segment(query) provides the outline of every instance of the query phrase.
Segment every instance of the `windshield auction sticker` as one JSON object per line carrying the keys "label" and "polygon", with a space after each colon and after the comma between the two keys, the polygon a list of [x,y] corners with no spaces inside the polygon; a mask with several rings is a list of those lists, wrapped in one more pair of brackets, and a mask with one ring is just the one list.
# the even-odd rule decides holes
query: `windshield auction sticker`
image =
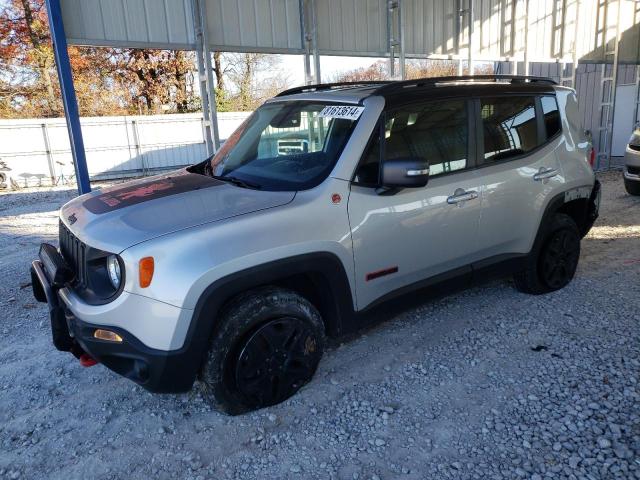
{"label": "windshield auction sticker", "polygon": [[332,106],[327,106],[319,113],[319,117],[334,118],[346,119],[351,120],[357,120],[360,116],[364,109],[364,106],[352,106],[330,105]]}

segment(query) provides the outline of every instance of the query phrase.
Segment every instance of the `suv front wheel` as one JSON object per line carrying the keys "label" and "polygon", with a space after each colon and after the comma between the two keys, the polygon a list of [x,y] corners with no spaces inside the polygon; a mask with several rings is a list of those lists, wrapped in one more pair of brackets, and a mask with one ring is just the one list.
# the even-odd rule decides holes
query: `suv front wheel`
{"label": "suv front wheel", "polygon": [[209,351],[202,370],[201,378],[206,398],[219,410],[233,415],[280,403],[294,394],[313,377],[323,352],[324,342],[324,326],[320,315],[314,306],[303,297],[292,291],[274,287],[264,287],[240,295],[231,301],[216,319],[218,327],[214,333]]}
{"label": "suv front wheel", "polygon": [[556,213],[546,225],[542,226],[542,231],[526,261],[526,268],[514,276],[516,288],[521,292],[533,294],[541,294],[551,292],[563,288],[573,279],[577,267],[580,254],[580,232],[574,220],[566,214]]}

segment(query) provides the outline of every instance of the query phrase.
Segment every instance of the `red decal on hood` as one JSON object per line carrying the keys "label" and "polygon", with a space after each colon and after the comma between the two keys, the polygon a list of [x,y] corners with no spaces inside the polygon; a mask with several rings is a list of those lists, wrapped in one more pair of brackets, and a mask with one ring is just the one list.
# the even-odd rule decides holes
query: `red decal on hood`
{"label": "red decal on hood", "polygon": [[208,176],[188,173],[189,174],[177,174],[170,177],[162,177],[149,180],[145,182],[129,186],[125,184],[121,186],[111,187],[103,193],[88,198],[83,204],[91,213],[99,214],[151,200],[195,190],[225,184]]}

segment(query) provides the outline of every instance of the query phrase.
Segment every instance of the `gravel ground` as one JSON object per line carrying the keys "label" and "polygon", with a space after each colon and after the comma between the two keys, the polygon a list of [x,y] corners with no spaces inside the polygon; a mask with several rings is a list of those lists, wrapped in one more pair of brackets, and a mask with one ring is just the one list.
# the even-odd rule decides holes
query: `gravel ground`
{"label": "gravel ground", "polygon": [[537,298],[518,293],[507,279],[427,302],[396,316],[355,338],[328,349],[313,382],[284,404],[239,417],[226,417],[208,408],[197,390],[185,395],[152,395],[101,366],[84,369],[70,355],[55,351],[51,345],[46,307],[32,300],[27,270],[41,240],[56,241],[56,209],[74,194],[70,191],[32,191],[0,195],[1,307],[4,314],[0,352],[0,478],[199,478],[280,478],[413,479],[640,478],[640,199],[625,195],[619,173],[603,175],[602,216],[584,242],[578,277],[563,291]]}

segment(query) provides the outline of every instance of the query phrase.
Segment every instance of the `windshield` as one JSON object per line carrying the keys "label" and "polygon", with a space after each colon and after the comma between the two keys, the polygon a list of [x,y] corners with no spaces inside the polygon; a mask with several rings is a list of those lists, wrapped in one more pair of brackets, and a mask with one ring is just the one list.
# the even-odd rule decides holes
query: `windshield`
{"label": "windshield", "polygon": [[312,188],[322,182],[329,174],[340,155],[364,107],[339,105],[320,102],[287,101],[264,104],[251,115],[226,141],[205,170],[207,174],[249,188],[269,190],[300,190]]}

